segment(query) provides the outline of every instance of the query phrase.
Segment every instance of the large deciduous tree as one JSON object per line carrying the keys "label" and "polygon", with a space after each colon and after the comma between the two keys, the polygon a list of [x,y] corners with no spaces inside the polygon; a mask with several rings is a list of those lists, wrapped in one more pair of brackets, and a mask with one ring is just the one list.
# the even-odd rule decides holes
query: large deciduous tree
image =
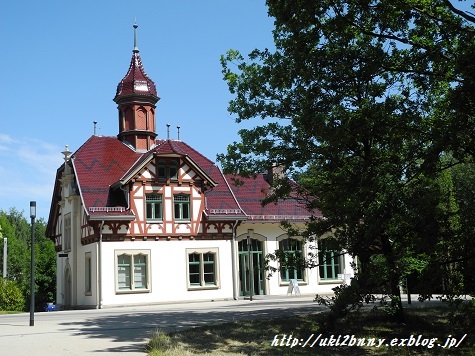
{"label": "large deciduous tree", "polygon": [[[326,219],[315,219],[303,234],[309,238],[331,232],[336,241],[359,261],[357,284],[363,287],[360,294],[371,292],[374,285],[392,297],[395,314],[402,318],[399,285],[402,277],[431,265],[437,254],[437,243],[451,235],[449,220],[452,212],[439,201],[447,190],[440,183],[440,172],[473,155],[475,127],[473,103],[475,42],[472,16],[444,0],[373,1],[367,0],[337,1],[267,0],[269,15],[275,18],[274,50],[255,50],[246,58],[236,50],[230,50],[222,59],[224,77],[234,97],[228,108],[238,121],[261,117],[264,123],[252,129],[240,129],[241,142],[230,144],[226,154],[217,155],[225,171],[247,175],[266,170],[270,164],[281,165],[290,174],[306,171],[300,178],[307,191],[301,197],[307,199],[309,210],[319,209]],[[275,179],[276,188],[267,201],[285,196],[291,187],[285,180]],[[450,159],[441,159],[444,152],[451,152]],[[378,276],[372,274],[378,263]]]}

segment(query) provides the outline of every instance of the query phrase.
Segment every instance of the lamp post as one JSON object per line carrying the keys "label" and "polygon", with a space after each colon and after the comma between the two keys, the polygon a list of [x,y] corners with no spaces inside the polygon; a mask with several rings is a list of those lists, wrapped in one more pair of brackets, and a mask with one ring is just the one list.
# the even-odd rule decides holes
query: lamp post
{"label": "lamp post", "polygon": [[34,321],[35,299],[35,275],[34,277],[35,269],[35,257],[34,234],[34,228],[36,213],[36,201],[30,201],[30,207],[31,229],[31,275],[30,277],[31,281],[30,298],[30,326],[34,326]]}
{"label": "lamp post", "polygon": [[[3,238],[4,245],[3,262],[3,278],[6,279],[7,277],[7,269],[8,251],[8,240],[7,238]],[[1,228],[0,229],[0,238],[2,237]]]}
{"label": "lamp post", "polygon": [[[5,238],[3,238],[4,247],[3,254],[3,273],[2,275],[4,280],[7,276],[7,268],[8,250],[8,240],[5,236]],[[3,236],[2,233],[2,229],[0,225],[0,238],[4,237]]]}

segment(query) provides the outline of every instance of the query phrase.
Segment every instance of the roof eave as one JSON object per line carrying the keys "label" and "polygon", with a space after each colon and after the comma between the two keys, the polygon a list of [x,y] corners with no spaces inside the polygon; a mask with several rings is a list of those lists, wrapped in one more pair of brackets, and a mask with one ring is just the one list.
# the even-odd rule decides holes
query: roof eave
{"label": "roof eave", "polygon": [[208,215],[207,218],[208,221],[234,221],[238,220],[243,221],[247,220],[247,217],[245,216],[240,215],[240,216],[227,215],[213,216]]}
{"label": "roof eave", "polygon": [[89,218],[90,221],[133,221],[135,220],[135,216],[114,215],[113,215],[90,215]]}

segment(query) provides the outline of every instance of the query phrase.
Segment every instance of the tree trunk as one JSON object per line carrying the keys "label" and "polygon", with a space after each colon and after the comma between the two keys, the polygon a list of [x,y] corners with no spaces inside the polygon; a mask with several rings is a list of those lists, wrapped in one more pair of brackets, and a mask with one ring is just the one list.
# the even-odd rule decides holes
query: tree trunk
{"label": "tree trunk", "polygon": [[399,285],[400,281],[400,274],[397,265],[396,265],[392,247],[388,237],[383,235],[382,239],[382,248],[386,261],[389,273],[389,290],[391,301],[391,309],[397,322],[405,322],[405,316],[404,311],[402,305],[400,287]]}

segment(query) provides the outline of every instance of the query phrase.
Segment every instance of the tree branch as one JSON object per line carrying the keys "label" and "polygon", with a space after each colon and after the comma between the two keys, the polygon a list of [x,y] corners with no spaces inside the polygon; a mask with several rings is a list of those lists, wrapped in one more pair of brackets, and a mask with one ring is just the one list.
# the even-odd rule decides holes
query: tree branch
{"label": "tree branch", "polygon": [[470,15],[466,12],[462,10],[455,8],[451,2],[452,1],[446,0],[444,0],[444,3],[449,7],[452,12],[462,17],[466,20],[470,22],[475,23],[475,17]]}

